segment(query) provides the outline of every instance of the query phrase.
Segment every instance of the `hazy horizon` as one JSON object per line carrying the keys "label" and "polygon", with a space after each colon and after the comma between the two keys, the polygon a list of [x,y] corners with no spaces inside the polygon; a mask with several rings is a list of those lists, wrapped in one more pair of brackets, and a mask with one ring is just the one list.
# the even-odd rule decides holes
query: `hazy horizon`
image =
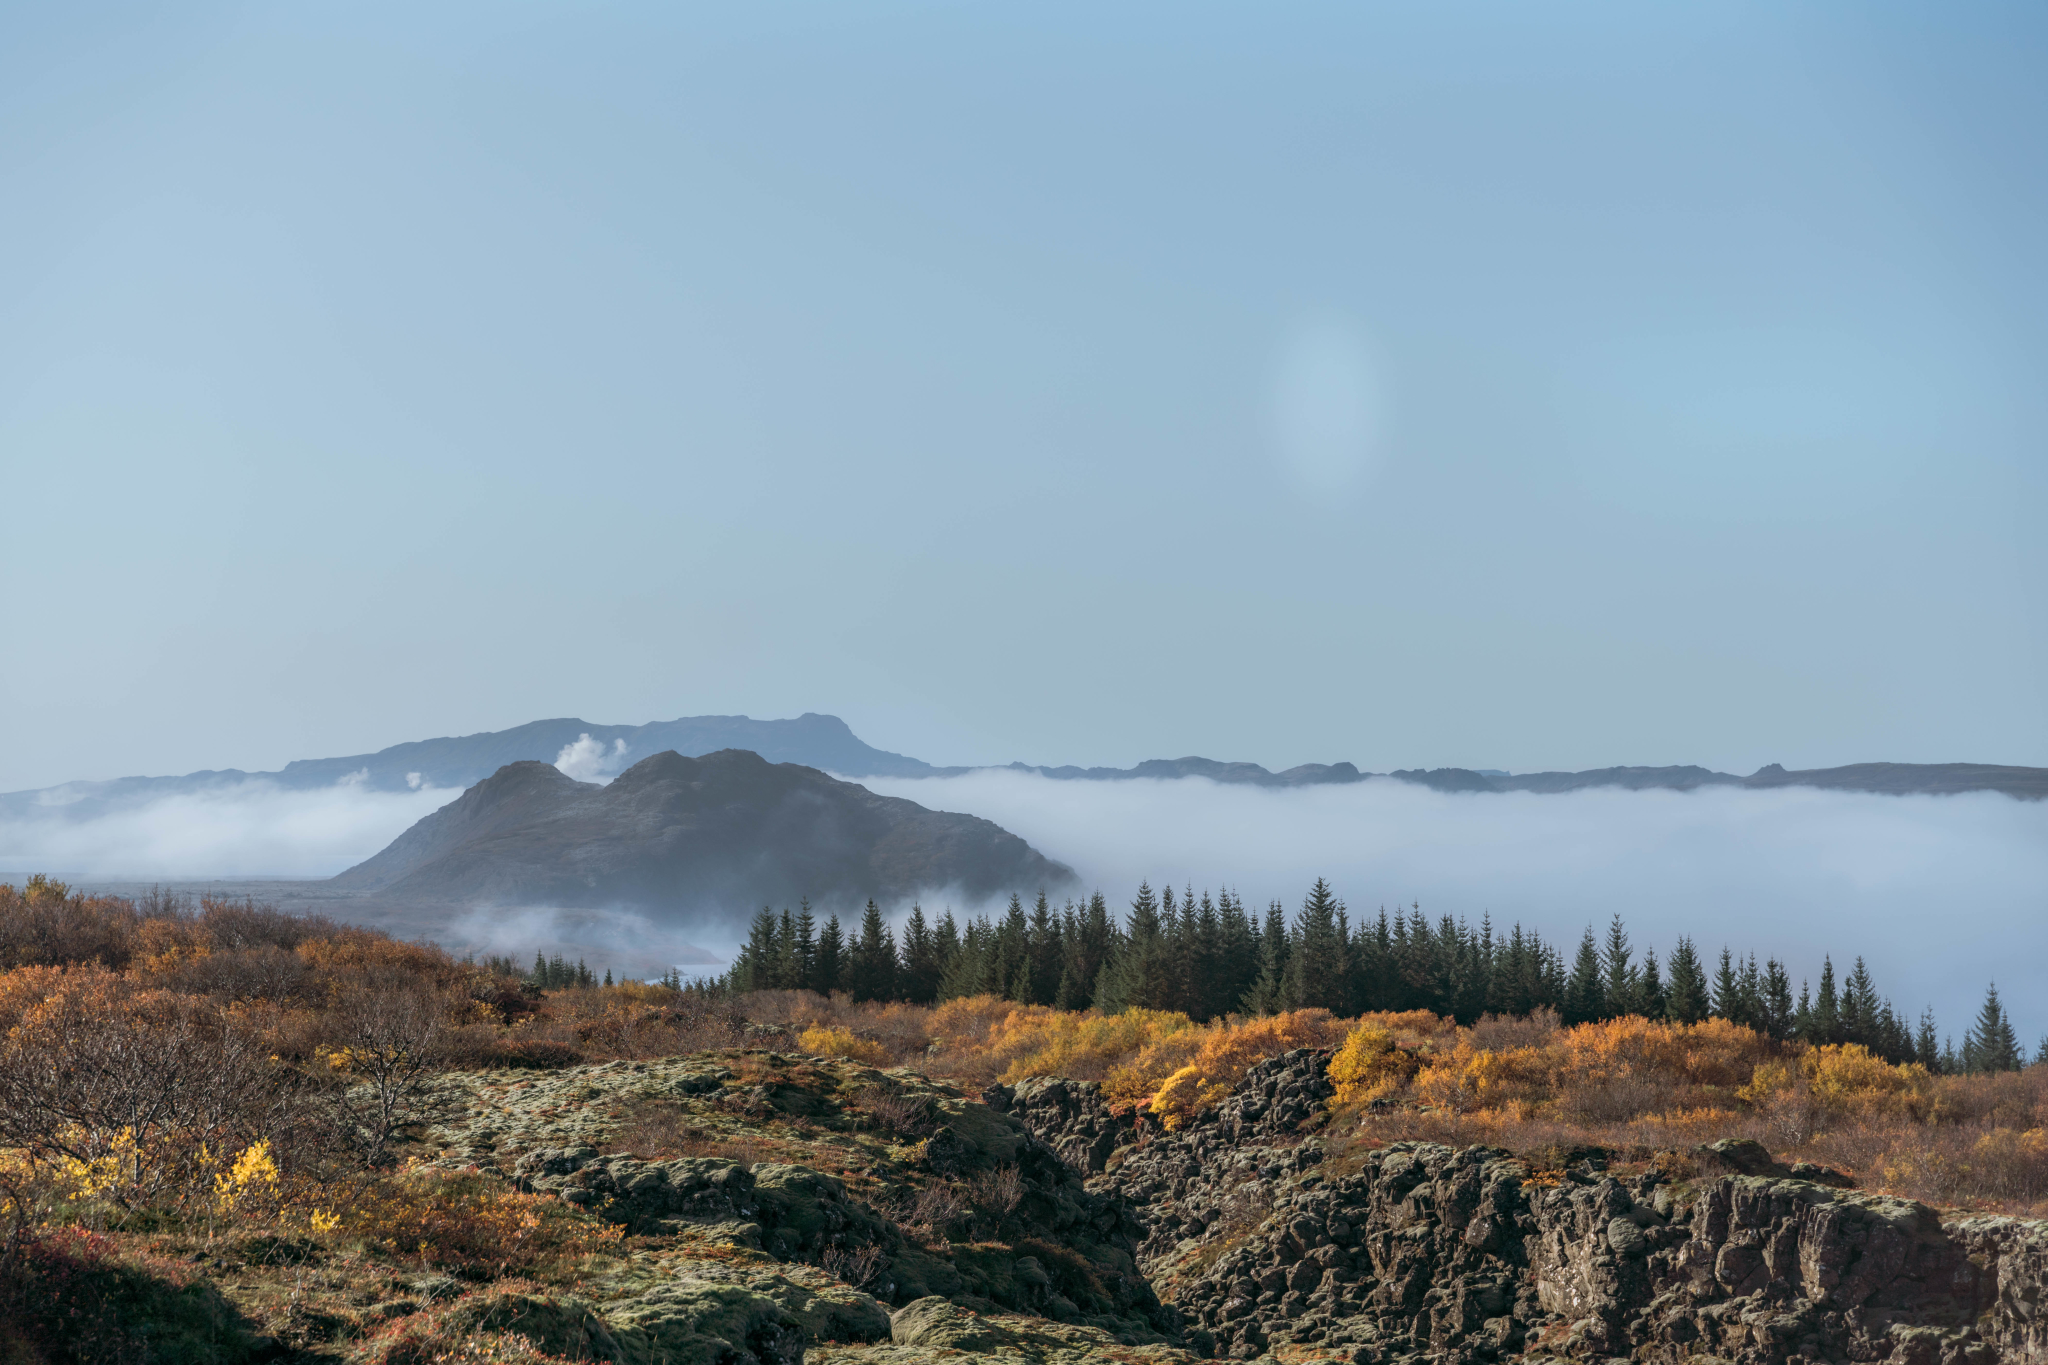
{"label": "hazy horizon", "polygon": [[[1119,910],[1141,880],[1214,891],[1228,886],[1256,907],[1278,898],[1291,910],[1314,877],[1327,876],[1357,913],[1420,902],[1425,912],[1528,925],[1564,949],[1620,912],[1638,943],[1667,954],[1675,935],[1787,960],[1796,978],[1816,976],[1823,954],[1866,957],[1887,995],[1914,1017],[1927,1003],[1958,1033],[1993,977],[2030,1041],[2048,1027],[2048,929],[2039,914],[2041,888],[2048,885],[2048,804],[1991,793],[1907,797],[1810,789],[1643,791],[1609,788],[1559,794],[1447,793],[1388,779],[1301,789],[1267,789],[1192,779],[1085,782],[994,769],[950,778],[861,779],[871,790],[990,819],[1076,871],[1084,892],[1101,888]],[[259,783],[223,792],[169,797],[90,821],[0,825],[0,881],[41,870],[90,882],[328,877],[370,856],[457,791],[374,792],[347,785],[291,792]],[[521,904],[464,916],[460,933],[466,946],[517,953],[580,934],[595,950],[665,936],[729,958],[755,906],[734,906],[725,916],[669,916],[640,905],[568,912]],[[923,897],[930,910],[997,908],[933,888]]]}

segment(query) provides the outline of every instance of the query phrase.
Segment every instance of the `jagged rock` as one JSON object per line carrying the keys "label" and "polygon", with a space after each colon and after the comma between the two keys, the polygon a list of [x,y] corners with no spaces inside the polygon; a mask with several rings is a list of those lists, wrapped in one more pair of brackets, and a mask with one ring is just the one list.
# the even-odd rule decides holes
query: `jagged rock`
{"label": "jagged rock", "polygon": [[1112,1153],[1130,1140],[1133,1125],[1127,1116],[1119,1116],[1101,1096],[1099,1086],[1054,1078],[1031,1078],[1013,1088],[995,1083],[982,1092],[984,1101],[992,1110],[1016,1116],[1030,1132],[1049,1144],[1067,1164],[1085,1176],[1103,1172]]}
{"label": "jagged rock", "polygon": [[[1328,1054],[1301,1051],[1260,1065],[1218,1108],[1170,1132],[1149,1116],[1114,1110],[1094,1086],[1050,1079],[990,1087],[982,1104],[912,1074],[760,1052],[658,1061],[495,1085],[489,1121],[447,1130],[450,1149],[498,1147],[516,1177],[659,1241],[707,1246],[707,1255],[533,1319],[588,1334],[585,1354],[603,1359],[607,1331],[622,1361],[656,1349],[708,1365],[792,1365],[792,1339],[819,1365],[920,1365],[969,1353],[1045,1365],[1130,1365],[1134,1349],[1168,1362],[1200,1356],[1356,1365],[1485,1365],[1505,1359],[1786,1365],[1855,1360],[1904,1365],[2048,1364],[2048,1224],[1993,1217],[1944,1223],[1925,1206],[1853,1191],[1838,1173],[1780,1163],[1756,1143],[1716,1142],[1643,1170],[1593,1148],[1547,1153],[1541,1180],[1506,1152],[1403,1142],[1370,1151],[1324,1144]],[[665,1098],[723,1134],[777,1133],[787,1149],[867,1153],[852,1182],[793,1161],[662,1160],[601,1154],[603,1121],[589,1095],[608,1085]],[[1004,1180],[1015,1201],[999,1219],[1003,1240],[914,1240],[897,1227],[921,1187],[975,1199]],[[918,1134],[883,1134],[846,1104],[882,1086],[919,1100]],[[528,1111],[554,1141],[522,1142]]]}
{"label": "jagged rock", "polygon": [[1762,1144],[1752,1139],[1722,1139],[1693,1149],[1693,1155],[1703,1172],[1739,1175],[1788,1177],[1840,1188],[1855,1188],[1857,1182],[1851,1177],[1833,1169],[1805,1162],[1786,1164],[1776,1161]]}

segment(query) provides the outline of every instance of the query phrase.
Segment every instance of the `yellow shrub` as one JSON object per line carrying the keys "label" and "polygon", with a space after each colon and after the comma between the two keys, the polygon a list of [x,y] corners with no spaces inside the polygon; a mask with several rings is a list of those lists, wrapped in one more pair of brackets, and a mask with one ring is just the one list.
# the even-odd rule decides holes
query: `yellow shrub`
{"label": "yellow shrub", "polygon": [[[1187,1064],[1170,1073],[1148,1102],[1151,1111],[1162,1116],[1170,1130],[1220,1101],[1258,1063],[1299,1048],[1332,1047],[1344,1037],[1348,1027],[1321,1009],[1306,1009],[1238,1022],[1228,1021],[1199,1033],[1200,1044]],[[1142,1052],[1133,1067],[1141,1072],[1168,1048],[1163,1044]]]}
{"label": "yellow shrub", "polygon": [[1201,1065],[1191,1064],[1181,1068],[1168,1077],[1151,1099],[1148,1106],[1153,1113],[1160,1115],[1169,1131],[1175,1131],[1191,1118],[1212,1107],[1228,1096],[1232,1088],[1231,1083],[1213,1080],[1205,1076]]}
{"label": "yellow shrub", "polygon": [[1931,1088],[1932,1076],[1919,1064],[1891,1065],[1856,1043],[1811,1048],[1801,1059],[1802,1068],[1814,1098],[1824,1108],[1835,1113],[1919,1113]]}
{"label": "yellow shrub", "polygon": [[1761,1109],[1776,1097],[1794,1090],[1804,1081],[1803,1069],[1794,1063],[1783,1060],[1761,1062],[1753,1071],[1750,1081],[1735,1091],[1737,1099]]}
{"label": "yellow shrub", "polygon": [[1198,1026],[1181,1012],[1135,1008],[1111,1015],[1057,1012],[1034,1007],[1010,1016],[993,1044],[1009,1054],[1010,1060],[1001,1077],[1006,1083],[1034,1076],[1062,1076],[1079,1079],[1103,1077],[1120,1070],[1151,1075],[1151,1086],[1140,1085],[1139,1093],[1125,1098],[1141,1098],[1188,1058],[1168,1056],[1158,1045],[1179,1035],[1193,1033],[1189,1046],[1199,1046]]}
{"label": "yellow shrub", "polygon": [[1417,1072],[1422,1062],[1416,1053],[1399,1046],[1394,1032],[1380,1023],[1364,1022],[1350,1032],[1330,1064],[1329,1075],[1335,1086],[1334,1103],[1341,1104],[1366,1102],[1387,1097]]}
{"label": "yellow shrub", "polygon": [[799,1050],[813,1055],[842,1057],[872,1065],[883,1065],[888,1059],[887,1049],[880,1042],[860,1037],[844,1026],[813,1027],[804,1030],[798,1040]]}

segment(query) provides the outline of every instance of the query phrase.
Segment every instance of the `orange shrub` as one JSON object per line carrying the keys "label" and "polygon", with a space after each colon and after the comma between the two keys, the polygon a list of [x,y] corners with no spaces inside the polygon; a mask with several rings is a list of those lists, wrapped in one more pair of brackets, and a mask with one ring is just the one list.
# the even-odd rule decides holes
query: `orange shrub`
{"label": "orange shrub", "polygon": [[[1443,1036],[1441,1020],[1423,1010],[1394,1014],[1376,1013],[1363,1016],[1345,1038],[1330,1065],[1329,1075],[1336,1088],[1335,1102],[1341,1104],[1366,1103],[1391,1096],[1421,1069],[1424,1053],[1435,1050],[1432,1040]],[[1455,1038],[1455,1025],[1451,1025],[1451,1038]]]}
{"label": "orange shrub", "polygon": [[823,1027],[814,1026],[803,1031],[798,1040],[799,1050],[813,1055],[842,1057],[872,1065],[885,1065],[889,1059],[887,1049],[879,1042],[856,1035],[849,1029],[837,1026]]}
{"label": "orange shrub", "polygon": [[[1346,1036],[1346,1026],[1321,1009],[1308,1009],[1243,1021],[1230,1019],[1204,1032],[1191,1060],[1167,1076],[1148,1101],[1151,1112],[1161,1115],[1171,1130],[1221,1100],[1260,1062],[1299,1048],[1325,1048],[1334,1046]],[[1136,1068],[1141,1070],[1146,1059],[1142,1053]]]}

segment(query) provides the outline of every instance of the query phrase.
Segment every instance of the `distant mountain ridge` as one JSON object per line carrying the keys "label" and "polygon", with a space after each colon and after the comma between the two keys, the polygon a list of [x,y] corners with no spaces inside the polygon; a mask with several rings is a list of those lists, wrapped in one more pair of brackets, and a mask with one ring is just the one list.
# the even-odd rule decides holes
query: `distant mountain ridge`
{"label": "distant mountain ridge", "polygon": [[866,745],[837,717],[807,712],[796,719],[758,720],[744,716],[698,716],[638,725],[602,725],[571,718],[536,721],[509,730],[401,743],[373,753],[290,762],[280,771],[207,770],[174,777],[134,777],[74,783],[0,795],[0,818],[88,818],[169,796],[219,791],[257,781],[296,791],[351,783],[375,791],[403,791],[418,787],[465,789],[497,772],[505,764],[526,761],[553,763],[563,750],[586,735],[610,752],[623,740],[628,762],[665,750],[695,757],[733,747],[754,752],[771,762],[794,762],[855,777],[919,777],[954,772]]}
{"label": "distant mountain ridge", "polygon": [[1974,791],[1996,791],[2021,799],[2048,799],[2048,769],[1967,763],[1939,764],[1868,763],[1828,769],[1789,771],[1774,763],[1745,778],[1696,766],[1614,767],[1576,772],[1511,773],[1455,768],[1396,770],[1386,774],[1365,773],[1349,762],[1301,765],[1275,773],[1250,762],[1222,762],[1193,756],[1170,760],[1149,760],[1129,769],[1033,766],[1014,762],[1008,768],[1062,780],[1120,780],[1203,777],[1220,783],[1280,787],[1354,783],[1381,776],[1449,792],[1513,792],[1558,793],[1600,787],[1689,791],[1703,787],[1768,788],[1798,786],[1889,794],[1956,794]]}
{"label": "distant mountain ridge", "polygon": [[851,910],[870,897],[890,905],[924,892],[953,891],[973,899],[1019,889],[1066,887],[1075,875],[987,819],[927,809],[907,799],[882,796],[804,765],[770,763],[749,750],[727,749],[696,758],[668,750],[643,759],[606,785],[578,782],[550,764],[525,760],[506,765],[412,827],[377,855],[331,879],[329,887],[403,904],[583,907],[634,906],[665,916],[696,913],[733,914],[764,903],[791,904],[805,896],[820,910]]}
{"label": "distant mountain ridge", "polygon": [[[938,766],[867,745],[837,716],[806,713],[793,719],[759,720],[744,716],[698,716],[638,725],[607,725],[566,718],[537,721],[508,730],[407,742],[368,754],[294,761],[278,772],[204,771],[177,777],[132,777],[0,794],[0,819],[84,819],[169,796],[224,790],[254,781],[294,790],[354,783],[370,790],[397,791],[417,787],[468,788],[512,762],[551,762],[585,734],[611,754],[624,741],[623,766],[663,750],[696,757],[729,748],[750,750],[772,763],[795,763],[852,778],[953,776],[976,769]],[[1558,793],[1595,787],[1688,790],[1711,786],[1759,788],[1802,786],[1893,794],[1945,794],[1984,790],[2024,799],[2048,799],[2048,769],[1971,763],[1925,764],[1867,763],[1790,772],[1775,763],[1745,777],[1688,765],[1612,767],[1576,772],[1507,773],[1457,768],[1399,770],[1382,775],[1444,791]],[[1012,764],[1007,768],[1062,780],[1121,780],[1199,776],[1221,783],[1281,787],[1350,783],[1376,776],[1349,763],[1305,764],[1274,773],[1257,764],[1191,757],[1148,760],[1130,769]]]}

